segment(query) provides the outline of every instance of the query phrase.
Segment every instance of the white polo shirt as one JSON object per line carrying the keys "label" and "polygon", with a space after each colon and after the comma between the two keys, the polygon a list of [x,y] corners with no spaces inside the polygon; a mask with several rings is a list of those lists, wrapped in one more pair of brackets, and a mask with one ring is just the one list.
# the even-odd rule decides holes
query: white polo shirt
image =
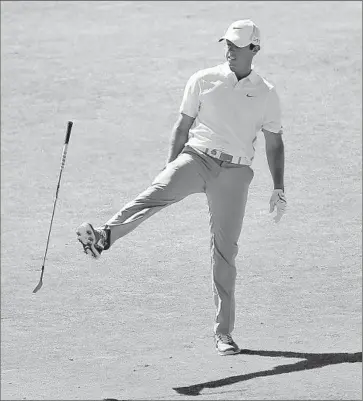
{"label": "white polo shirt", "polygon": [[199,71],[192,75],[186,85],[182,102],[180,108],[180,112],[196,119],[195,124],[190,130],[187,145],[200,150],[215,149],[240,158],[242,164],[251,165],[254,157],[257,134],[262,128],[274,133],[282,133],[280,101],[274,86],[268,82],[253,70],[248,77],[238,81],[235,74],[230,70],[227,62],[217,66]]}

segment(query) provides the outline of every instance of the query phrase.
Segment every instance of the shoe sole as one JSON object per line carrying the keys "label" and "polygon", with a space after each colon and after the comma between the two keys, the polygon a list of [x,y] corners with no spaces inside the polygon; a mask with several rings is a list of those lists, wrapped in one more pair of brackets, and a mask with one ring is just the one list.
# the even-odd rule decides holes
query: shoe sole
{"label": "shoe sole", "polygon": [[217,351],[218,355],[222,356],[233,355],[240,353],[241,350],[240,349],[236,350],[229,350],[224,352],[220,351],[217,348]]}
{"label": "shoe sole", "polygon": [[82,223],[78,228],[76,232],[78,241],[82,244],[84,252],[91,257],[95,259],[99,259],[101,255],[100,252],[96,249],[95,245],[96,241],[96,236],[95,231],[93,227],[90,223]]}

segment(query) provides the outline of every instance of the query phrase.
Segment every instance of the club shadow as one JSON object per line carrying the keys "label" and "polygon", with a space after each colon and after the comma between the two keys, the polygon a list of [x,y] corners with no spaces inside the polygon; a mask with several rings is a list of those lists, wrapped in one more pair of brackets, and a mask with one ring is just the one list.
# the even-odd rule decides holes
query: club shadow
{"label": "club shadow", "polygon": [[298,358],[304,360],[291,364],[279,365],[270,370],[266,370],[240,375],[228,377],[218,380],[195,384],[189,386],[172,388],[178,393],[183,395],[198,396],[204,388],[216,388],[261,377],[270,376],[300,371],[319,368],[330,365],[346,363],[353,363],[362,362],[362,352],[350,353],[305,353],[285,351],[275,351],[253,350],[244,349],[239,353],[246,355],[254,355],[270,357]]}

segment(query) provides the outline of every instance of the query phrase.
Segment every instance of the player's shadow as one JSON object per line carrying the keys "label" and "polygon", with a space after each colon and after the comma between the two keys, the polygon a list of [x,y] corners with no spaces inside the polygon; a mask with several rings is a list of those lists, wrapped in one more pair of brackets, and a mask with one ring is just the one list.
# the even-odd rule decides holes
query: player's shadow
{"label": "player's shadow", "polygon": [[219,380],[195,384],[189,386],[172,388],[178,393],[185,395],[198,396],[204,388],[216,388],[260,377],[270,376],[305,370],[320,368],[325,366],[344,363],[351,363],[362,362],[362,352],[352,353],[304,353],[284,351],[276,351],[246,350],[241,350],[240,354],[249,355],[254,355],[270,357],[299,358],[304,359],[293,364],[281,365],[277,366],[272,369],[266,370],[240,375],[227,377]]}

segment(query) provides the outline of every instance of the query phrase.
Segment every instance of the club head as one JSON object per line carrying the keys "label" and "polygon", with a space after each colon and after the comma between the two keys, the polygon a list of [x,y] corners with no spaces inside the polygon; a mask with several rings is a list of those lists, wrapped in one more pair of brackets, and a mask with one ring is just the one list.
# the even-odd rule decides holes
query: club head
{"label": "club head", "polygon": [[33,293],[35,293],[40,290],[43,284],[42,280],[40,280],[38,284],[33,291]]}

